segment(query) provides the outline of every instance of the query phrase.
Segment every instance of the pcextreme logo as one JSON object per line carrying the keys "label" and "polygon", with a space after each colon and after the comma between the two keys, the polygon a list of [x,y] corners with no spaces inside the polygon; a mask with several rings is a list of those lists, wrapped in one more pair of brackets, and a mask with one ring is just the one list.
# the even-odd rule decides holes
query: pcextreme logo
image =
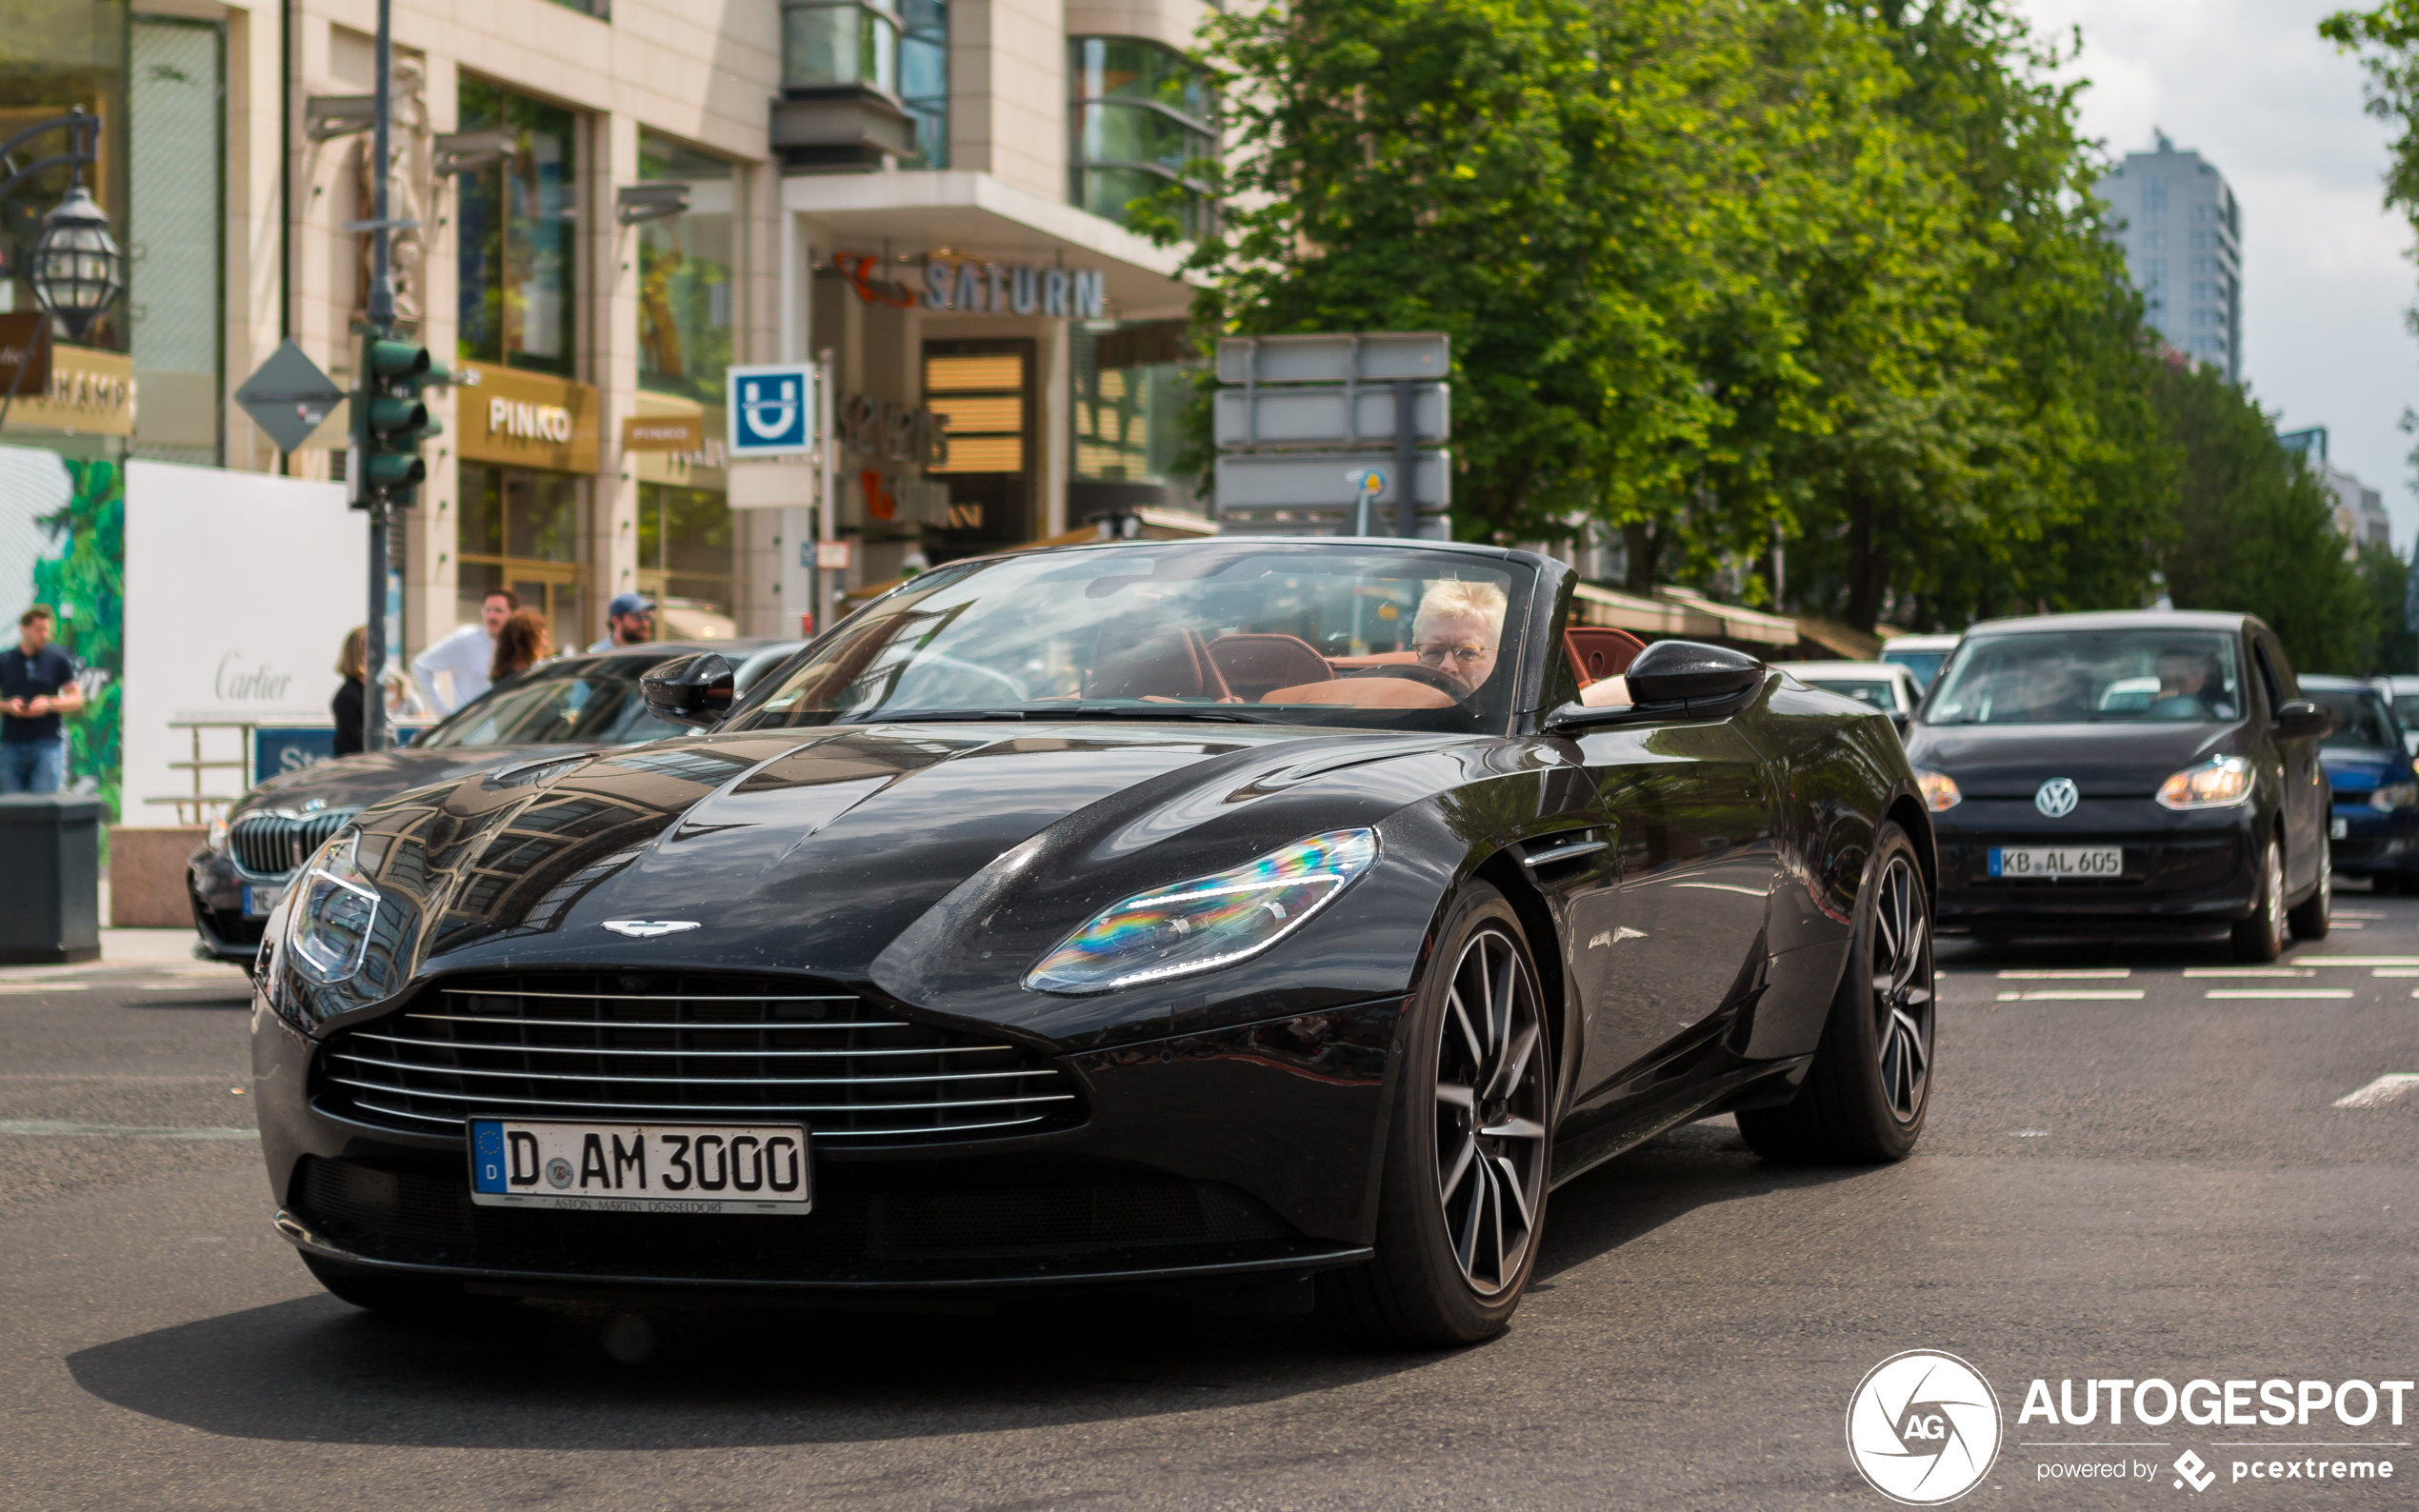
{"label": "pcextreme logo", "polygon": [[2002,1425],[1997,1398],[1987,1381],[1966,1361],[1938,1351],[1911,1350],[1889,1358],[1869,1372],[1852,1394],[1847,1419],[1847,1441],[1852,1460],[1869,1483],[1889,1499],[1908,1505],[1937,1505],[1962,1497],[1987,1477],[2000,1448]]}

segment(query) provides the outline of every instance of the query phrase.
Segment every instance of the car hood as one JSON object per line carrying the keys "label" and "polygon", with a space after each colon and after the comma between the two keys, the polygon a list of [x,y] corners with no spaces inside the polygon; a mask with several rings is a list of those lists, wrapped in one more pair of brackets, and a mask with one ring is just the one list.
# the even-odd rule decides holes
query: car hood
{"label": "car hood", "polygon": [[258,809],[294,809],[316,800],[325,808],[361,807],[430,784],[450,782],[547,756],[577,754],[577,748],[555,745],[490,745],[423,749],[405,747],[318,762],[292,772],[282,774],[252,789],[231,811],[230,817]]}
{"label": "car hood", "polygon": [[[360,862],[407,909],[395,931],[399,970],[363,974],[394,986],[421,971],[581,966],[810,973],[843,982],[886,981],[929,1005],[951,993],[939,977],[1015,984],[1024,964],[1116,897],[1227,866],[1322,829],[1371,824],[1435,788],[1445,768],[1394,759],[1480,760],[1500,739],[1240,726],[1070,724],[905,725],[747,733],[662,742],[463,779],[450,789],[415,793],[363,814]],[[905,930],[980,873],[982,905],[915,960],[875,962]],[[677,925],[670,931],[607,929],[607,922]]]}
{"label": "car hood", "polygon": [[2016,726],[1917,726],[1908,743],[1910,763],[1950,775],[1966,798],[2030,798],[2045,780],[2070,777],[2086,797],[2148,797],[2176,770],[2240,748],[2246,726],[2241,725],[2107,723]]}
{"label": "car hood", "polygon": [[2339,747],[2321,750],[2321,759],[2331,785],[2338,793],[2369,791],[2382,785],[2408,780],[2403,774],[2409,770],[2409,761],[2403,752],[2391,748]]}

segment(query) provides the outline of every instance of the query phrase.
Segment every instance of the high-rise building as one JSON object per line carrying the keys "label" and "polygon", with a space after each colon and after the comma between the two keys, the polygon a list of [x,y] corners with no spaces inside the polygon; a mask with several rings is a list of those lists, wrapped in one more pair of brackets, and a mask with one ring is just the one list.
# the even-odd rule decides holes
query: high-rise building
{"label": "high-rise building", "polygon": [[2169,347],[2224,371],[2230,382],[2242,379],[2241,288],[2241,220],[2238,202],[2221,172],[2195,151],[2177,149],[2165,132],[2157,132],[2154,149],[2130,153],[2097,185],[2097,193],[2110,207],[2109,232],[2124,249],[2131,280],[2144,295],[2149,320]]}
{"label": "high-rise building", "polygon": [[2286,448],[2298,454],[2332,497],[2335,527],[2354,546],[2391,544],[2391,523],[2379,490],[2366,486],[2356,475],[2332,464],[2328,455],[2329,431],[2324,426],[2283,433],[2277,439]]}

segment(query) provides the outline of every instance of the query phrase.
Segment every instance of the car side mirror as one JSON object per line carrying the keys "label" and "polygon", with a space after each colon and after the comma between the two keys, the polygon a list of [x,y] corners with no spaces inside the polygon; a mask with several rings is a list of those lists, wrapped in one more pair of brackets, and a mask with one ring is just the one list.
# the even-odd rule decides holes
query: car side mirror
{"label": "car side mirror", "polygon": [[2324,736],[2334,728],[2334,719],[2330,712],[2310,701],[2298,699],[2285,703],[2276,711],[2274,725],[2276,732],[2287,737]]}
{"label": "car side mirror", "polygon": [[719,721],[730,708],[734,695],[734,670],[724,657],[714,652],[703,652],[664,663],[641,677],[641,690],[650,712],[665,722],[693,727],[706,727]]}
{"label": "car side mirror", "polygon": [[1890,721],[1903,737],[1910,726],[1911,714],[1905,710],[1896,710],[1889,714]]}
{"label": "car side mirror", "polygon": [[1632,703],[1626,706],[1564,705],[1547,715],[1544,727],[1556,732],[1650,720],[1715,716],[1728,713],[1764,683],[1769,670],[1760,660],[1729,648],[1687,641],[1660,641],[1646,647],[1623,673]]}

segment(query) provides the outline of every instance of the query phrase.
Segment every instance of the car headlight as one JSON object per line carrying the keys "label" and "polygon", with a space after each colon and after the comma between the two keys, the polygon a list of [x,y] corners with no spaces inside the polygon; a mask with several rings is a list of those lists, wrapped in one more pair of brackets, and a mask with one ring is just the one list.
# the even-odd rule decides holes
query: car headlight
{"label": "car headlight", "polygon": [[213,854],[223,853],[227,849],[230,836],[230,823],[224,816],[213,816],[209,821],[205,847]]}
{"label": "car headlight", "polygon": [[1281,847],[1234,868],[1129,897],[1099,913],[1041,960],[1024,979],[1029,989],[1065,993],[1099,992],[1221,966],[1259,953],[1300,926],[1372,864],[1378,850],[1374,830],[1360,828],[1321,833]]}
{"label": "car headlight", "polygon": [[349,980],[360,969],[380,910],[380,896],[372,881],[357,867],[360,832],[349,828],[323,847],[290,889],[287,947],[304,974],[324,985]]}
{"label": "car headlight", "polygon": [[2404,783],[2377,786],[2368,799],[2369,806],[2381,812],[2390,812],[2419,806],[2419,783]]}
{"label": "car headlight", "polygon": [[1935,812],[1944,811],[1957,806],[1962,800],[1962,795],[1953,779],[1942,772],[1917,767],[1914,774],[1919,790],[1929,808]]}
{"label": "car headlight", "polygon": [[2252,768],[2249,758],[2230,754],[2175,772],[2163,783],[2156,795],[2157,803],[2171,809],[2184,810],[2238,806],[2249,798],[2252,786]]}

